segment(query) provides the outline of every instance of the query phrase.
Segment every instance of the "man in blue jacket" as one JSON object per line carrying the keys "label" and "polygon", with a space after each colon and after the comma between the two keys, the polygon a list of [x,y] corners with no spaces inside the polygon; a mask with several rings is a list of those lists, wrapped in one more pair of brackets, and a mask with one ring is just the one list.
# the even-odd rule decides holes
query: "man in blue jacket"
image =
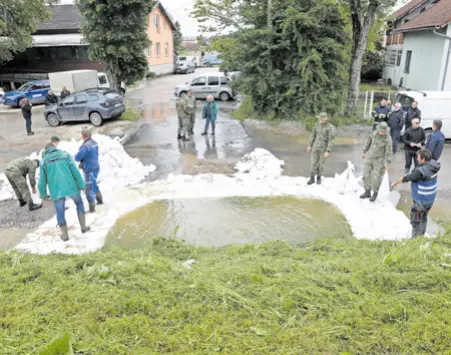
{"label": "man in blue jacket", "polygon": [[390,108],[387,106],[387,102],[386,98],[382,98],[379,105],[377,106],[373,112],[374,122],[373,126],[373,130],[374,132],[379,124],[379,123],[388,121],[388,116],[390,112]]}
{"label": "man in blue jacket", "polygon": [[413,201],[413,205],[411,209],[412,238],[415,238],[420,235],[425,235],[428,219],[427,220],[428,214],[431,209],[436,197],[437,191],[437,175],[440,168],[440,163],[432,160],[432,155],[430,151],[423,148],[418,153],[417,157],[419,164],[411,173],[399,179],[392,184],[392,188],[401,183],[411,182],[411,194]]}
{"label": "man in blue jacket", "polygon": [[412,127],[412,122],[414,119],[418,119],[421,123],[421,116],[422,112],[421,111],[418,107],[418,103],[417,101],[413,101],[412,104],[411,109],[410,107],[407,111],[406,124],[406,130],[411,127]]}
{"label": "man in blue jacket", "polygon": [[85,129],[82,132],[82,139],[84,141],[75,157],[75,161],[80,162],[80,169],[82,169],[84,173],[84,177],[86,188],[85,192],[89,205],[89,210],[91,213],[95,212],[96,200],[98,204],[103,204],[103,199],[101,193],[98,187],[97,180],[100,169],[99,162],[99,154],[98,145],[92,138],[91,130]]}
{"label": "man in blue jacket", "polygon": [[444,146],[445,141],[445,137],[443,133],[441,131],[442,125],[442,121],[440,120],[434,120],[433,123],[432,127],[433,131],[432,135],[428,138],[426,145],[426,148],[431,151],[432,155],[432,159],[437,161],[440,159]]}
{"label": "man in blue jacket", "polygon": [[400,103],[396,103],[395,106],[394,111],[390,114],[388,124],[390,128],[390,134],[392,139],[393,149],[394,155],[397,151],[398,145],[401,134],[402,129],[405,123],[405,113],[402,109],[402,105]]}

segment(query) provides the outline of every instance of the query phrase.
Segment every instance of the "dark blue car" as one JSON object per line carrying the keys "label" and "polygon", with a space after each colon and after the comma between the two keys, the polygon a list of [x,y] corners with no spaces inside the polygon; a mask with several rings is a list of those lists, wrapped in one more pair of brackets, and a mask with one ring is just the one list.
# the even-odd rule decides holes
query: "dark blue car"
{"label": "dark blue car", "polygon": [[33,104],[39,104],[45,102],[45,98],[47,94],[50,89],[50,84],[49,80],[39,80],[27,82],[18,89],[13,91],[7,92],[4,96],[3,104],[8,106],[15,107],[20,107],[21,102],[25,97]]}

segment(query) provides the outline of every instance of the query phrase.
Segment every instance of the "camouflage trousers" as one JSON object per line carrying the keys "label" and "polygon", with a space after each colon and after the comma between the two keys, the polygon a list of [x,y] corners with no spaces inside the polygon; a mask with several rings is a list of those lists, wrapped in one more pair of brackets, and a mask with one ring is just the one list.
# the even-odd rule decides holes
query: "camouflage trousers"
{"label": "camouflage trousers", "polygon": [[191,133],[193,132],[195,123],[196,115],[195,113],[191,113],[193,114],[189,114],[188,118],[189,122],[189,132]]}
{"label": "camouflage trousers", "polygon": [[10,171],[6,170],[5,174],[15,193],[16,197],[20,200],[27,202],[31,199],[30,191],[27,182],[26,177],[20,174],[14,173],[14,171]]}
{"label": "camouflage trousers", "polygon": [[178,128],[178,136],[189,138],[190,130],[190,121],[188,116],[178,116],[179,125]]}
{"label": "camouflage trousers", "polygon": [[363,179],[365,190],[371,190],[377,193],[381,185],[384,175],[386,171],[385,160],[383,159],[373,160],[367,159],[369,160],[365,160],[364,168]]}
{"label": "camouflage trousers", "polygon": [[324,158],[324,153],[326,153],[322,150],[312,150],[311,157],[311,175],[321,176],[323,175],[326,158]]}

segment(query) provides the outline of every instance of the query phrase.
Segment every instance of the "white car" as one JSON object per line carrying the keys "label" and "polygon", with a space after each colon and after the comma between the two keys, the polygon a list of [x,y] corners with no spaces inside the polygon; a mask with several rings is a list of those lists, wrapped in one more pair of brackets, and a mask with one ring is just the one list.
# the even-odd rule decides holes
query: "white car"
{"label": "white car", "polygon": [[207,96],[212,95],[215,99],[219,99],[222,101],[227,101],[234,98],[235,96],[232,89],[229,85],[230,78],[219,72],[212,73],[208,73],[200,75],[185,84],[176,86],[174,93],[175,97],[180,97],[187,93],[189,90],[193,90],[193,95],[198,99],[206,99]]}

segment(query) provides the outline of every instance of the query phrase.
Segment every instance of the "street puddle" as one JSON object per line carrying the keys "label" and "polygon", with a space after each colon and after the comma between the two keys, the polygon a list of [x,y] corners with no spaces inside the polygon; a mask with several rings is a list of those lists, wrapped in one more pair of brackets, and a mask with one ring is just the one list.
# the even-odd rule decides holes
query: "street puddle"
{"label": "street puddle", "polygon": [[114,227],[107,236],[107,244],[113,244],[123,247],[141,247],[156,237],[176,238],[190,244],[213,246],[220,246],[228,244],[242,244],[259,243],[271,240],[282,240],[292,243],[304,242],[313,239],[346,235],[351,233],[347,222],[339,210],[324,201],[291,197],[273,197],[251,198],[226,198],[163,200],[157,201],[126,215],[119,219]]}

